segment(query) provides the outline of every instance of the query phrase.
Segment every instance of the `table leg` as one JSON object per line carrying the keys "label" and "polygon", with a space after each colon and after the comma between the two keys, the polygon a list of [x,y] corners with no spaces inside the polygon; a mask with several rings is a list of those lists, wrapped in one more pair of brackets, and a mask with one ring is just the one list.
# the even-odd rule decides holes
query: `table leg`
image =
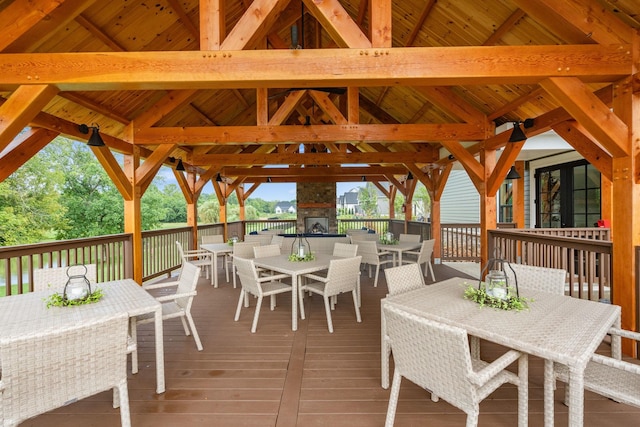
{"label": "table leg", "polygon": [[553,427],[554,423],[554,387],[555,383],[554,368],[554,362],[546,359],[544,361],[544,423],[545,427]]}
{"label": "table leg", "polygon": [[569,404],[568,425],[570,427],[579,427],[583,426],[584,394],[584,366],[580,369],[574,367],[570,367],[569,383],[570,385],[570,392],[568,406]]}
{"label": "table leg", "polygon": [[162,308],[158,307],[155,312],[155,330],[156,352],[157,387],[157,393],[160,394],[165,392],[164,358],[163,329]]}
{"label": "table leg", "polygon": [[[292,274],[291,278],[292,284],[292,330],[295,331],[297,330],[297,317],[298,285],[299,287],[298,281],[298,277],[296,274]],[[304,310],[301,306],[301,311],[302,317],[304,320]]]}
{"label": "table leg", "polygon": [[218,288],[218,271],[217,256],[217,252],[213,252],[213,263],[214,287],[217,288]]}

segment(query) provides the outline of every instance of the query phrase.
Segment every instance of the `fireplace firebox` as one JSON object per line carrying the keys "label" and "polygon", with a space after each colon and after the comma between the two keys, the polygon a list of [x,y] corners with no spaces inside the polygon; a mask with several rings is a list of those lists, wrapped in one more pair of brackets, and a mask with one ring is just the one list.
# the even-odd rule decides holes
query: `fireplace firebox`
{"label": "fireplace firebox", "polygon": [[329,231],[329,217],[305,217],[305,233],[314,234],[327,234]]}

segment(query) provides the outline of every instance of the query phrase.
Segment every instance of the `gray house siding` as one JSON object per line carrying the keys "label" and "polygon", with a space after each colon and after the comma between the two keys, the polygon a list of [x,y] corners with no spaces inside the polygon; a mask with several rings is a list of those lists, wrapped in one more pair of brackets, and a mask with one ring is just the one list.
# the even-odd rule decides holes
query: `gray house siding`
{"label": "gray house siding", "polygon": [[480,223],[480,198],[478,193],[473,184],[464,170],[452,170],[449,176],[441,199],[441,223]]}

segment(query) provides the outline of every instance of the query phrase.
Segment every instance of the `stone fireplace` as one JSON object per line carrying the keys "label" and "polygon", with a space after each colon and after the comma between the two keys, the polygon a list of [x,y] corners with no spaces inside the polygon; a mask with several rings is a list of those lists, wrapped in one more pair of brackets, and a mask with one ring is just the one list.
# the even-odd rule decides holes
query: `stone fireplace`
{"label": "stone fireplace", "polygon": [[336,198],[336,184],[332,182],[330,183],[297,183],[297,233],[311,233],[316,234],[337,233]]}

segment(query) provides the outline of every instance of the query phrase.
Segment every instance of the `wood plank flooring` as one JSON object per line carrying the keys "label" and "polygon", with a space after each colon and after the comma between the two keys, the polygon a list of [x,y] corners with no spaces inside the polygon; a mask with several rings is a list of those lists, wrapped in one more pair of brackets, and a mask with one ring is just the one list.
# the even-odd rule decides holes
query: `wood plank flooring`
{"label": "wood plank flooring", "polygon": [[[132,425],[138,427],[236,427],[312,427],[316,426],[353,427],[384,426],[390,390],[380,388],[380,299],[386,295],[386,281],[381,271],[378,288],[363,272],[362,322],[357,324],[350,296],[341,296],[333,316],[335,333],[328,333],[322,300],[316,296],[306,299],[307,319],[299,321],[299,331],[291,332],[291,301],[288,295],[278,296],[278,306],[273,312],[268,309],[268,301],[264,302],[256,334],[249,333],[255,305],[242,311],[239,322],[233,321],[239,290],[226,283],[224,273],[220,271],[220,287],[216,289],[203,277],[193,306],[194,317],[204,348],[199,353],[192,338],[185,336],[179,319],[165,322],[165,350],[166,392],[158,396],[155,392],[155,367],[153,328],[151,324],[139,326],[139,374],[128,376]],[[395,426],[465,426],[465,414],[443,401],[433,403],[425,391],[405,380],[402,385]],[[120,426],[119,411],[111,406],[111,394],[106,392],[23,422],[23,426],[98,426]],[[585,406],[585,426],[623,426],[640,424],[640,409],[619,404],[587,392]],[[517,422],[517,395],[515,387],[507,385],[499,389],[481,404],[479,426],[515,426]],[[529,426],[543,426],[542,360],[530,357]],[[556,426],[567,426],[567,409],[562,403],[564,388],[559,382],[556,394]],[[435,265],[435,274],[439,280],[464,274],[444,265]],[[490,360],[503,350],[483,342],[482,355]],[[605,343],[600,351],[608,351]]]}

